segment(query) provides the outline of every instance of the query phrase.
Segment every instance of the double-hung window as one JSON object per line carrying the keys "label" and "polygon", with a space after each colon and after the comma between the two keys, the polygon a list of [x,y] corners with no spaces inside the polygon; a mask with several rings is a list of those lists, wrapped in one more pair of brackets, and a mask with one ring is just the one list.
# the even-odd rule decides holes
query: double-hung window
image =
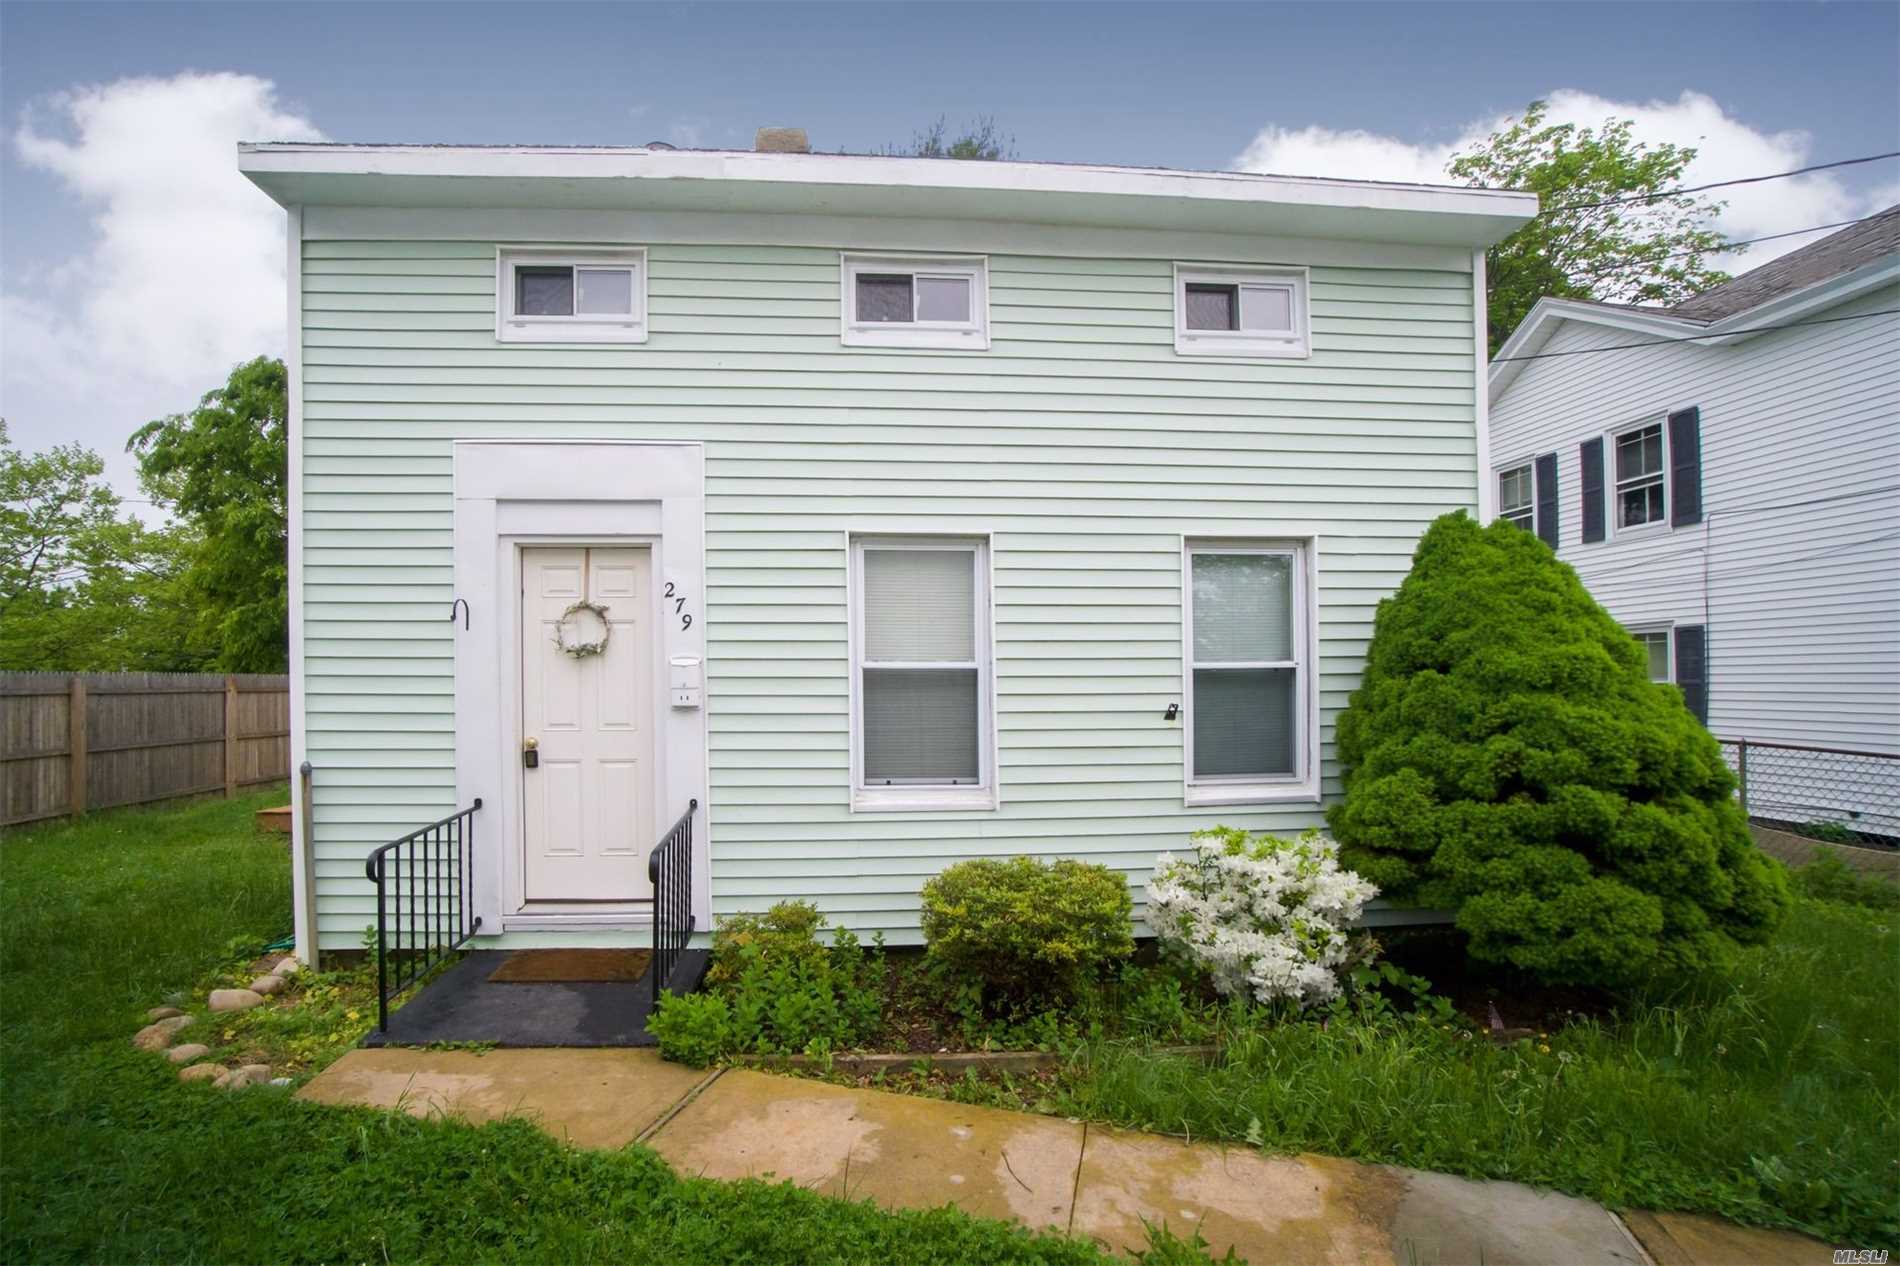
{"label": "double-hung window", "polygon": [[1650,681],[1658,683],[1670,683],[1673,679],[1671,656],[1671,630],[1665,627],[1632,631],[1632,635],[1644,649],[1647,657],[1647,674]]}
{"label": "double-hung window", "polygon": [[1315,795],[1314,776],[1309,546],[1304,543],[1190,543],[1187,550],[1188,803],[1237,803],[1251,800],[1309,798]]}
{"label": "double-hung window", "polygon": [[852,542],[853,805],[861,809],[992,807],[995,802],[990,716],[990,646],[987,545],[983,540],[915,537],[858,537]]}
{"label": "double-hung window", "polygon": [[1177,265],[1175,279],[1175,343],[1177,354],[1237,357],[1306,357],[1310,351],[1307,274],[1304,270],[1232,266]]}
{"label": "double-hung window", "polygon": [[1614,438],[1616,528],[1625,529],[1666,522],[1665,444],[1662,424],[1655,423],[1620,432]]}
{"label": "double-hung window", "polygon": [[1503,471],[1499,475],[1499,516],[1526,530],[1534,530],[1534,481],[1532,464],[1526,464]]}
{"label": "double-hung window", "polygon": [[512,342],[645,342],[647,337],[646,296],[646,258],[644,249],[565,250],[560,252],[502,247],[497,254],[497,339]]}
{"label": "double-hung window", "polygon": [[842,257],[843,288],[841,341],[844,345],[979,350],[989,347],[988,320],[987,261],[979,257],[912,257],[845,253]]}

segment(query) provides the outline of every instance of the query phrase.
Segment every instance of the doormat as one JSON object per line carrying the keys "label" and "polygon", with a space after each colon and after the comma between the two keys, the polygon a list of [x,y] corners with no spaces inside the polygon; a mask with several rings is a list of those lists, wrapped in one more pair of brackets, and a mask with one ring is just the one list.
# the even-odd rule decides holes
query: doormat
{"label": "doormat", "polygon": [[487,978],[492,983],[572,983],[605,982],[631,983],[644,977],[650,961],[651,951],[647,949],[549,949],[517,951],[508,956]]}

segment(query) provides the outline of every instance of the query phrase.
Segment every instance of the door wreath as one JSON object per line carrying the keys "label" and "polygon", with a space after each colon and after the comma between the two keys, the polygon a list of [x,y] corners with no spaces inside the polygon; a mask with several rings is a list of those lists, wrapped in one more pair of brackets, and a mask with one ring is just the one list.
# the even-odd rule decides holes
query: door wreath
{"label": "door wreath", "polygon": [[579,659],[602,654],[606,648],[612,627],[607,619],[608,607],[585,601],[578,601],[567,608],[556,623],[554,641],[569,656]]}

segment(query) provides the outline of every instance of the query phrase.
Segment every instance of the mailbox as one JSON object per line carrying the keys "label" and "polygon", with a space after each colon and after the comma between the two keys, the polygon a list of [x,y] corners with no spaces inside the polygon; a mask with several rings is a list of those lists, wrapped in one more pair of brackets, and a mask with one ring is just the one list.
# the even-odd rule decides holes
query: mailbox
{"label": "mailbox", "polygon": [[672,656],[669,663],[669,685],[672,707],[678,709],[697,709],[701,706],[702,678],[702,662],[699,656]]}

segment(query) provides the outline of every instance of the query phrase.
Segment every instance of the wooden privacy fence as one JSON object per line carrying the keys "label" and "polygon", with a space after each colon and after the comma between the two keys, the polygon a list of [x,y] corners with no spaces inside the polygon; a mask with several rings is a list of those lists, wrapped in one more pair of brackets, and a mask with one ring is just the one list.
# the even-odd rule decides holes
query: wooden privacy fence
{"label": "wooden privacy fence", "polygon": [[233,793],[242,786],[288,779],[290,763],[288,677],[282,674],[92,673],[0,672],[0,826],[209,792]]}

